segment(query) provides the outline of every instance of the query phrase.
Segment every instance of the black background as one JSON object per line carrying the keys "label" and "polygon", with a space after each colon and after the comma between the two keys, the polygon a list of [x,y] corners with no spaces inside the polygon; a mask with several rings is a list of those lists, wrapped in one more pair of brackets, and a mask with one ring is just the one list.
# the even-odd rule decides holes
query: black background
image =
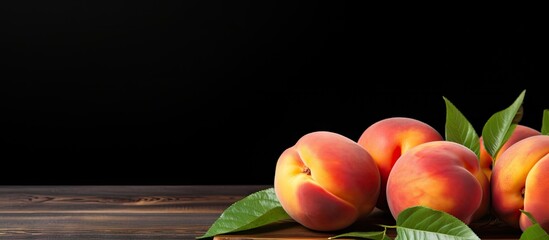
{"label": "black background", "polygon": [[547,81],[547,45],[543,22],[525,19],[508,14],[486,17],[485,12],[473,13],[425,10],[421,7],[382,7],[353,2],[197,1],[104,1],[52,1],[13,1],[0,9],[1,32],[2,88],[2,149],[0,183],[7,184],[272,184],[277,157],[284,149],[294,144],[301,135],[318,130],[334,131],[356,140],[367,126],[383,118],[397,116],[412,117],[430,124],[443,134],[445,117],[444,95],[457,106],[479,132],[490,115],[507,107],[526,88],[524,124],[540,130],[543,109],[549,107],[543,86]]}

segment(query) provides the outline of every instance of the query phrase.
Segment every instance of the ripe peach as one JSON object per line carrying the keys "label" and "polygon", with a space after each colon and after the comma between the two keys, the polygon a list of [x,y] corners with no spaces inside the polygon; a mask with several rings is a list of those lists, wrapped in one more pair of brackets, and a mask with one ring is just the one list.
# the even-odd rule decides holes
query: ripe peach
{"label": "ripe peach", "polygon": [[498,157],[493,169],[491,182],[492,200],[492,208],[495,215],[503,221],[514,227],[524,230],[532,224],[525,214],[521,214],[520,209],[531,213],[541,226],[547,231],[549,231],[549,208],[547,204],[547,199],[549,196],[549,179],[547,175],[549,172],[549,136],[545,135],[538,135],[525,138],[512,145]]}
{"label": "ripe peach", "polygon": [[527,137],[538,135],[542,135],[539,131],[524,125],[517,125],[511,136],[509,138],[502,146],[497,154],[495,158],[492,158],[486,149],[484,145],[482,135],[480,138],[480,154],[479,158],[481,167],[486,175],[487,175],[488,179],[491,179],[493,164],[498,157],[507,149],[513,144]]}
{"label": "ripe peach", "polygon": [[276,164],[274,184],[275,193],[285,211],[297,222],[310,229],[321,231],[329,231],[342,229],[350,225],[360,218],[367,215],[373,210],[380,191],[380,175],[375,163],[367,151],[354,141],[342,135],[327,131],[317,131],[306,134],[299,139],[294,146],[287,148],[280,156]]}
{"label": "ripe peach", "polygon": [[392,215],[396,219],[399,213],[406,208],[414,206],[424,206],[447,212],[467,224],[471,222],[481,207],[488,207],[482,203],[489,196],[484,196],[489,188],[482,186],[489,184],[488,180],[480,168],[476,154],[468,148],[460,144],[449,141],[432,141],[415,146],[403,154],[395,164],[389,175],[387,183],[387,197],[388,205]]}
{"label": "ripe peach", "polygon": [[443,137],[431,126],[421,121],[412,118],[402,117],[392,117],[378,121],[366,128],[360,137],[357,142],[368,151],[378,166],[381,176],[381,191],[378,200],[376,204],[377,208],[388,211],[386,196],[386,185],[389,174],[393,166],[400,156],[411,148],[422,143],[439,140],[443,140]]}

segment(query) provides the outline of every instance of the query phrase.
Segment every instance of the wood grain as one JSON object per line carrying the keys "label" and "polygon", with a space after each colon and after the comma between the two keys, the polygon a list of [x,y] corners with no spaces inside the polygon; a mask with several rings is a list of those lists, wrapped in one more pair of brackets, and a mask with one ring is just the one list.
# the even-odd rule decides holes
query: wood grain
{"label": "wood grain", "polygon": [[[235,186],[212,185],[196,186],[0,186],[0,239],[180,239],[193,239],[204,234],[225,209],[233,203],[254,192],[271,187],[267,185]],[[216,236],[215,239],[325,239],[336,234],[348,231],[375,231],[380,230],[375,223],[394,224],[394,219],[380,211],[376,211],[367,218],[340,232],[321,233],[309,230],[294,222],[280,223],[237,233]],[[520,231],[508,227],[500,222],[487,219],[470,225],[481,239],[519,239]],[[395,231],[389,231],[389,236],[395,237]]]}
{"label": "wood grain", "polygon": [[209,227],[229,205],[247,195],[270,186],[0,186],[0,239],[192,239],[205,233]]}

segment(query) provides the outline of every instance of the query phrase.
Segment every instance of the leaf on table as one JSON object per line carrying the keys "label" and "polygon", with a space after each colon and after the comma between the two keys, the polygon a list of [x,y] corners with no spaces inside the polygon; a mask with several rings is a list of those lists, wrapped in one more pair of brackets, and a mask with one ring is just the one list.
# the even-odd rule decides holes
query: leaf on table
{"label": "leaf on table", "polygon": [[471,123],[467,119],[446,97],[443,97],[446,105],[446,112],[445,135],[445,140],[455,142],[465,146],[471,150],[480,158],[480,146],[479,137]]}
{"label": "leaf on table", "polygon": [[485,124],[482,130],[483,142],[486,149],[489,154],[493,157],[495,156],[502,146],[509,138],[518,123],[522,117],[522,103],[524,99],[525,93],[526,90],[523,90],[517,99],[510,106],[505,109],[495,113],[488,120]]}
{"label": "leaf on table", "polygon": [[196,238],[197,239],[207,238],[222,234],[241,231],[256,228],[273,223],[286,220],[293,220],[285,211],[280,204],[273,188],[272,187],[251,194],[228,207],[212,225],[205,234]]}
{"label": "leaf on table", "polygon": [[397,218],[397,237],[399,240],[412,239],[457,239],[462,240],[480,239],[473,231],[472,229],[459,219],[445,212],[421,206],[417,206],[408,208],[401,212]]}
{"label": "leaf on table", "polygon": [[386,235],[386,231],[374,231],[370,232],[351,232],[338,235],[331,237],[327,238],[329,239],[344,238],[350,238],[348,237],[357,238],[369,239],[378,240],[391,240],[391,238]]}

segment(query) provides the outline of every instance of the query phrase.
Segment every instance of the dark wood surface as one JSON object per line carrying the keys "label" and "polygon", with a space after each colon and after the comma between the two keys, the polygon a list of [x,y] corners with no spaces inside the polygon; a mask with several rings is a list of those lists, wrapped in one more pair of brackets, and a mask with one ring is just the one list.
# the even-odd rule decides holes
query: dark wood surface
{"label": "dark wood surface", "polygon": [[[0,239],[193,239],[204,234],[210,226],[229,205],[256,191],[272,187],[264,185],[240,186],[204,185],[192,186],[0,186]],[[295,223],[290,222],[247,231],[236,234],[228,234],[215,237],[219,239],[324,239],[335,234],[314,232],[306,229]],[[499,223],[489,222],[482,222],[471,225],[482,239],[518,239],[521,233],[515,229],[511,229]],[[376,212],[367,221],[379,223],[393,221],[382,213]],[[362,224],[361,226],[374,226],[371,224]]]}

